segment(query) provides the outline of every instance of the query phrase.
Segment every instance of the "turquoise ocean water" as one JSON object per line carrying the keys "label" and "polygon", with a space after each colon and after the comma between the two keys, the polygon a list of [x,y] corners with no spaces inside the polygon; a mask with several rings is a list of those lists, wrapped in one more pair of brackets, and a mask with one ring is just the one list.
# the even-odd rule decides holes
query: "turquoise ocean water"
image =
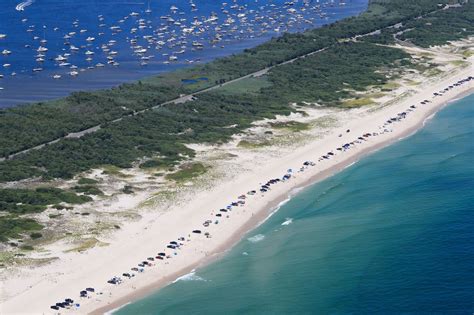
{"label": "turquoise ocean water", "polygon": [[124,307],[116,313],[121,315],[140,314],[397,314],[473,314],[474,307],[474,95],[470,95],[441,111],[416,134],[369,156],[339,174],[305,189],[286,204],[266,222],[248,235],[222,259],[184,278],[146,298]]}

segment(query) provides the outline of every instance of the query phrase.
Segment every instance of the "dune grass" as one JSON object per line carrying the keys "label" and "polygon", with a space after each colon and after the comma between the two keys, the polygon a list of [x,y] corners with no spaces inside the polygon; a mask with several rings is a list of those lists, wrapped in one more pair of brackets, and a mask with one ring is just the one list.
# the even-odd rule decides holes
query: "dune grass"
{"label": "dune grass", "polygon": [[303,131],[308,130],[311,128],[310,124],[296,121],[289,121],[285,122],[274,122],[270,123],[270,127],[277,129],[284,129],[288,130],[292,132],[299,132]]}
{"label": "dune grass", "polygon": [[365,97],[361,97],[363,98],[357,98],[345,101],[343,104],[344,107],[351,108],[365,106],[374,104],[374,102],[371,98]]}
{"label": "dune grass", "polygon": [[95,238],[89,238],[84,240],[79,244],[79,245],[73,248],[66,251],[64,252],[83,252],[94,247],[98,246],[102,247],[104,246],[108,246],[108,243],[102,242]]}
{"label": "dune grass", "polygon": [[176,172],[165,175],[166,179],[175,181],[176,182],[186,182],[206,173],[208,169],[209,168],[200,163],[186,163],[182,165],[181,164],[180,169]]}
{"label": "dune grass", "polygon": [[268,141],[264,141],[256,142],[258,141],[240,140],[237,146],[242,148],[249,149],[256,149],[271,145],[272,144]]}

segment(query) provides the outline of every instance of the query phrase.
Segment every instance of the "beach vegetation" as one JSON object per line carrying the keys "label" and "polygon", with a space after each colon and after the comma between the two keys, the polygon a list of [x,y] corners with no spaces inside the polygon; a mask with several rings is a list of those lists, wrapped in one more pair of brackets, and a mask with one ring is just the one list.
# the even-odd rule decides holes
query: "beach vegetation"
{"label": "beach vegetation", "polygon": [[251,140],[240,140],[237,146],[246,149],[256,149],[271,145],[271,142],[267,140],[261,140],[259,141],[255,140],[249,141]]}
{"label": "beach vegetation", "polygon": [[462,54],[464,58],[468,58],[472,56],[474,56],[474,50],[470,50],[468,49],[464,51],[463,52]]}
{"label": "beach vegetation", "polygon": [[35,231],[43,230],[43,226],[35,220],[30,218],[20,218],[16,216],[12,215],[7,215],[5,216],[0,216],[0,242],[7,242],[11,239],[21,239],[25,233]]}
{"label": "beach vegetation", "polygon": [[81,196],[69,191],[66,191],[58,188],[46,187],[41,187],[33,190],[25,189],[0,189],[0,211],[4,211],[9,213],[18,215],[32,213],[38,213],[44,211],[48,205],[58,204],[62,202],[72,204],[82,204],[93,200],[87,196]]}
{"label": "beach vegetation", "polygon": [[374,104],[374,102],[371,98],[367,97],[362,97],[358,98],[354,98],[349,100],[344,101],[344,107],[348,107],[349,108],[365,106]]}
{"label": "beach vegetation", "polygon": [[284,129],[288,130],[292,132],[298,132],[305,131],[311,129],[311,125],[309,123],[305,123],[296,121],[287,121],[285,122],[274,122],[270,123],[270,127],[277,129]]}
{"label": "beach vegetation", "polygon": [[103,242],[100,241],[96,238],[92,237],[87,239],[81,240],[79,241],[79,245],[70,249],[65,251],[66,253],[69,252],[82,252],[87,251],[87,250],[97,246],[102,247],[107,246],[110,244]]}
{"label": "beach vegetation", "polygon": [[30,238],[33,239],[38,239],[43,237],[42,233],[36,232],[34,232],[30,234]]}
{"label": "beach vegetation", "polygon": [[130,185],[125,185],[123,189],[122,190],[123,193],[128,194],[133,194],[134,192],[134,187]]}
{"label": "beach vegetation", "polygon": [[178,171],[173,173],[168,174],[164,177],[169,180],[172,180],[179,183],[180,182],[186,182],[191,180],[206,173],[208,169],[209,168],[201,163],[186,163],[182,165],[181,164]]}
{"label": "beach vegetation", "polygon": [[172,170],[174,167],[178,162],[176,159],[170,158],[154,158],[156,159],[151,159],[144,162],[139,165],[140,168],[145,169],[153,168],[154,169],[159,169]]}
{"label": "beach vegetation", "polygon": [[98,183],[98,181],[93,179],[87,178],[80,178],[77,183],[77,184],[82,185],[93,185]]}
{"label": "beach vegetation", "polygon": [[86,195],[94,195],[98,196],[99,195],[103,195],[103,193],[100,189],[93,185],[77,185],[79,186],[74,186],[72,189],[76,192],[85,194]]}
{"label": "beach vegetation", "polygon": [[387,82],[380,87],[383,92],[387,91],[391,91],[395,90],[401,86],[402,85],[396,82]]}

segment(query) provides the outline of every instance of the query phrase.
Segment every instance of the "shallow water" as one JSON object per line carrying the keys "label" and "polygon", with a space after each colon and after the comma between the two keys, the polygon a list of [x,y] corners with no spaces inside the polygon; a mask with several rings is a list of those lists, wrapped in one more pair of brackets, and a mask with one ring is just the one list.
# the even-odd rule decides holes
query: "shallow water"
{"label": "shallow water", "polygon": [[472,314],[474,310],[474,215],[474,93],[442,110],[415,135],[377,152],[330,178],[305,189],[287,203],[265,223],[248,235],[222,259],[176,282],[148,297],[126,306],[115,313],[119,315],[140,314],[359,314],[379,313]]}
{"label": "shallow water", "polygon": [[[254,33],[250,33],[237,14],[244,12],[250,21],[258,13],[266,17],[273,16],[283,23],[295,16],[287,13],[288,7],[284,6],[285,0],[246,0],[228,1],[227,9],[236,21],[233,25],[238,26],[238,32],[234,34],[224,35],[222,40],[213,49],[208,41],[216,34],[215,25],[208,24],[209,29],[196,36],[187,36],[186,52],[179,54],[179,60],[170,64],[162,64],[169,58],[161,54],[171,54],[182,49],[180,44],[170,49],[171,41],[158,50],[147,42],[142,36],[152,35],[158,39],[160,32],[165,42],[173,33],[177,41],[184,25],[189,26],[195,17],[202,21],[210,17],[213,11],[219,16],[218,24],[222,25],[228,16],[221,11],[222,1],[193,0],[197,9],[193,12],[189,0],[80,0],[35,0],[21,12],[15,9],[21,0],[2,0],[0,14],[0,34],[7,34],[6,38],[0,40],[0,73],[5,77],[0,82],[0,108],[37,100],[43,100],[61,97],[77,90],[105,88],[162,72],[189,66],[186,60],[205,62],[250,48],[281,34],[272,27],[265,33],[261,33],[258,24],[253,27]],[[289,27],[288,32],[294,32],[316,27],[362,12],[367,6],[367,0],[348,0],[344,6],[338,6],[339,0],[330,5],[330,0],[311,0],[308,7],[303,6],[303,0],[298,0],[293,7],[306,19],[315,18],[312,24],[301,22]],[[78,66],[79,70],[100,63],[107,64],[107,54],[102,52],[101,45],[115,39],[118,43],[111,48],[119,53],[115,60],[120,63],[119,67],[108,66],[82,72],[75,78],[68,76],[69,67],[59,67],[54,58],[69,51],[69,46],[65,45],[64,35],[70,32],[76,32],[68,42],[81,49],[69,57],[68,63]],[[136,37],[140,45],[148,49],[147,56],[154,55],[147,66],[140,66],[139,57],[133,54],[129,40]],[[48,50],[42,64],[37,63],[34,57],[42,39],[47,40],[46,46]],[[160,17],[171,15],[175,21],[186,19],[181,26],[166,22]],[[204,44],[204,49],[192,52],[190,47],[193,41],[198,41]],[[146,27],[132,34],[131,29],[138,26],[138,19],[145,19]],[[321,4],[326,17],[320,17],[318,12],[308,9],[317,4]],[[93,61],[87,63],[85,53],[86,49],[94,52]],[[114,34],[109,28],[113,26],[120,26],[124,32]],[[246,7],[240,11],[229,7],[235,4]],[[43,67],[43,72],[33,73],[33,68]],[[179,9],[173,14],[169,8],[174,5]],[[55,80],[51,77],[56,74],[62,75],[61,79]],[[163,25],[169,28],[165,31],[157,31]],[[1,54],[3,50],[12,51],[10,55]],[[96,41],[88,42],[87,37],[94,37]],[[134,11],[140,16],[129,16]],[[99,15],[103,15],[104,20],[99,22]],[[152,12],[146,13],[149,4]],[[122,24],[117,22],[127,17]],[[6,69],[3,64],[11,64]],[[83,34],[79,30],[87,30]]]}

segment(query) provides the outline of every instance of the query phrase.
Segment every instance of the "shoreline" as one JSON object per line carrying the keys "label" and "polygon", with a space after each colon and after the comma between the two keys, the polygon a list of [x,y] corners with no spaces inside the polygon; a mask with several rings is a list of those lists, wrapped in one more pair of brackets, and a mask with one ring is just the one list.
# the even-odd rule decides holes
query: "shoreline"
{"label": "shoreline", "polygon": [[[458,81],[472,75],[472,57],[469,67],[460,69],[444,77],[426,81],[411,95],[362,116],[358,116],[331,130],[321,138],[313,139],[284,154],[276,155],[263,149],[264,161],[247,161],[247,167],[214,186],[194,192],[190,201],[174,205],[172,210],[161,213],[156,208],[141,220],[126,225],[109,239],[110,245],[106,247],[95,247],[85,252],[61,253],[61,259],[36,269],[24,268],[2,283],[6,287],[10,288],[10,297],[2,296],[0,307],[5,313],[50,314],[49,306],[55,301],[69,297],[76,299],[79,289],[92,286],[98,293],[76,301],[82,306],[68,310],[63,313],[100,314],[115,310],[130,302],[138,300],[171,283],[181,276],[218,260],[255,228],[265,222],[278,208],[280,204],[299,191],[331,176],[376,151],[409,136],[417,131],[437,112],[448,104],[474,92],[474,80],[470,81],[445,93],[440,97],[434,97],[433,94]],[[246,204],[229,213],[230,219],[222,218],[217,226],[212,224],[209,230],[212,234],[211,239],[199,234],[188,234],[191,230],[202,227],[202,223],[222,207],[250,189],[258,187],[268,179],[279,178],[290,167],[294,167],[295,172],[290,180],[279,183],[263,194],[258,193],[248,198]],[[170,258],[157,263],[155,267],[146,267],[145,272],[118,285],[110,285],[105,282],[113,275],[120,275],[132,266],[156,252],[171,240],[187,234],[189,239]],[[296,171],[306,161],[316,161],[318,157],[368,132],[381,132],[380,126],[390,119],[413,104],[418,108],[409,114],[407,118],[390,125],[391,130],[358,142],[346,150],[337,153],[329,159],[321,159],[313,166]],[[433,101],[425,105],[418,105],[426,99]]]}
{"label": "shoreline", "polygon": [[[380,150],[407,138],[415,134],[442,109],[451,104],[474,93],[474,86],[465,91],[461,91],[448,99],[435,106],[425,113],[424,118],[416,124],[406,129],[395,138],[390,138],[384,141],[371,145],[355,155],[348,158],[330,167],[319,172],[285,193],[268,202],[266,207],[260,210],[257,215],[248,220],[240,229],[236,231],[230,236],[229,240],[213,251],[212,256],[203,259],[196,264],[178,271],[168,276],[142,288],[131,294],[123,297],[105,306],[96,309],[89,313],[90,315],[111,314],[129,304],[146,297],[173,283],[180,277],[217,261],[229,252],[251,232],[263,224],[285,203],[291,200],[293,196],[305,189],[335,175],[366,157]],[[295,194],[291,193],[296,190]]]}

